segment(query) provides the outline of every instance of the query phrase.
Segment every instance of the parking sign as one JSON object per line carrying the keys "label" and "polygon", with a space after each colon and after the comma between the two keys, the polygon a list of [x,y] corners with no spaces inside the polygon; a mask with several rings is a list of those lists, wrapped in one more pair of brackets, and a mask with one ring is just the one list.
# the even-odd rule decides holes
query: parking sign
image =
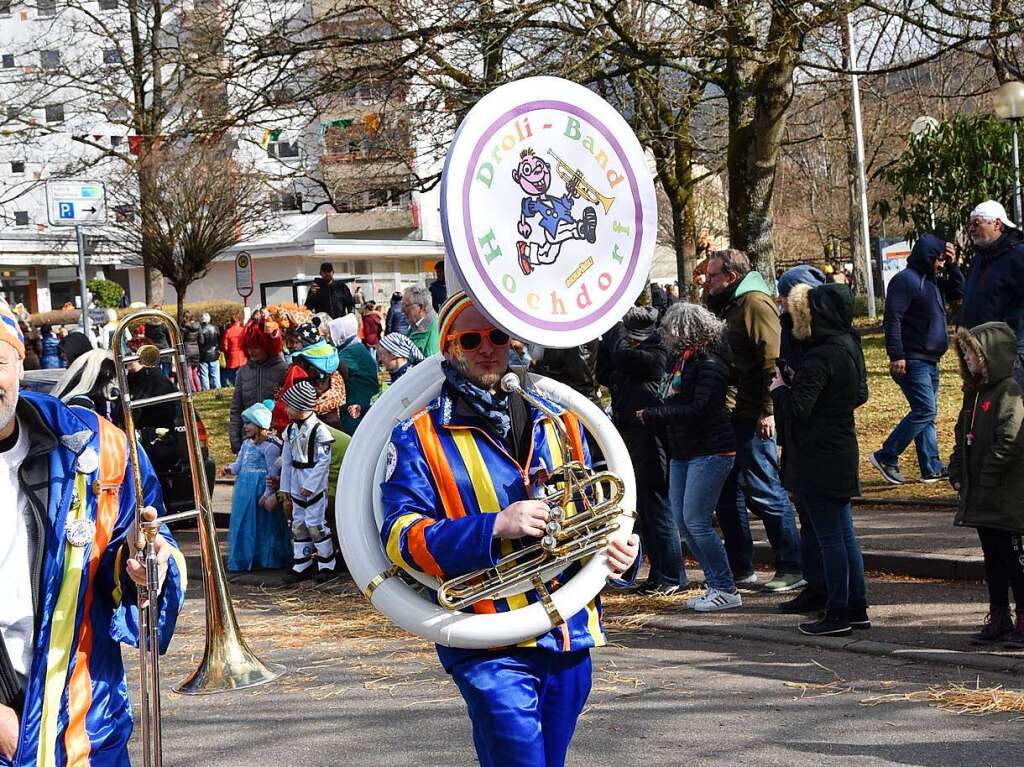
{"label": "parking sign", "polygon": [[97,225],[106,223],[107,217],[106,208],[105,185],[100,182],[73,180],[53,179],[46,182],[48,216],[50,225],[63,226]]}

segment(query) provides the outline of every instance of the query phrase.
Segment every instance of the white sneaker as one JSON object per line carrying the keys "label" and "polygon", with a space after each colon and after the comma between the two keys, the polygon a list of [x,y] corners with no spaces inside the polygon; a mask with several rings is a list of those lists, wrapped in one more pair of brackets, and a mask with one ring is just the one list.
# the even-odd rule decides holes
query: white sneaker
{"label": "white sneaker", "polygon": [[742,599],[739,593],[731,594],[714,589],[709,589],[708,593],[698,599],[695,603],[693,609],[699,612],[711,612],[740,607],[742,604]]}
{"label": "white sneaker", "polygon": [[700,595],[691,598],[687,600],[686,605],[687,609],[694,609],[696,604],[707,596],[711,590],[711,587],[706,587],[704,593]]}
{"label": "white sneaker", "polygon": [[740,588],[753,588],[757,586],[759,581],[757,572],[754,572],[743,578],[735,579],[736,586]]}

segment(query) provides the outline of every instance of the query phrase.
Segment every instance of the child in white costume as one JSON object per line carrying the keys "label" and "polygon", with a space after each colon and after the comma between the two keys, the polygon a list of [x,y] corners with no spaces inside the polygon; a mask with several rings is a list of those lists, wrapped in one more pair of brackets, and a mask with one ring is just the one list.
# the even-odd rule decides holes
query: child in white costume
{"label": "child in white costume", "polygon": [[[327,427],[321,423],[313,411],[316,398],[316,389],[306,380],[300,380],[287,389],[283,396],[290,422],[284,433],[280,490],[292,498],[293,567],[285,577],[286,582],[296,582],[312,576],[314,583],[320,584],[336,578],[336,554],[326,519],[328,478],[333,437]],[[314,575],[312,554],[315,547],[317,558],[317,567]]]}

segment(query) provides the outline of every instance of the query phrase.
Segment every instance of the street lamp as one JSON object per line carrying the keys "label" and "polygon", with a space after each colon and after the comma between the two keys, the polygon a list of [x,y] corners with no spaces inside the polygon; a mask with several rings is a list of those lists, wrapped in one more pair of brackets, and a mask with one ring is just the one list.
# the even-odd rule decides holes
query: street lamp
{"label": "street lamp", "polygon": [[[938,129],[940,123],[934,118],[926,114],[915,119],[910,127],[911,141],[924,137]],[[932,196],[932,180],[931,173],[929,170],[928,187],[928,205],[929,211],[930,231],[935,234],[935,223],[934,206]]]}
{"label": "street lamp", "polygon": [[1014,202],[1015,222],[1019,225],[1022,219],[1020,163],[1018,133],[1018,124],[1024,117],[1024,82],[1016,81],[1004,82],[993,95],[993,104],[995,112],[1000,118],[1011,122],[1012,130],[1014,173]]}

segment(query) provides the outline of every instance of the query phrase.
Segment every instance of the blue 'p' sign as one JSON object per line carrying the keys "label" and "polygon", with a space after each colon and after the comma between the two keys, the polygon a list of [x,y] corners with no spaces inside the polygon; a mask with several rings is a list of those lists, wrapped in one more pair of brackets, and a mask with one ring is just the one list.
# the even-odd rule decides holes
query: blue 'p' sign
{"label": "blue 'p' sign", "polygon": [[62,219],[75,219],[74,202],[61,202],[59,205],[59,217]]}

